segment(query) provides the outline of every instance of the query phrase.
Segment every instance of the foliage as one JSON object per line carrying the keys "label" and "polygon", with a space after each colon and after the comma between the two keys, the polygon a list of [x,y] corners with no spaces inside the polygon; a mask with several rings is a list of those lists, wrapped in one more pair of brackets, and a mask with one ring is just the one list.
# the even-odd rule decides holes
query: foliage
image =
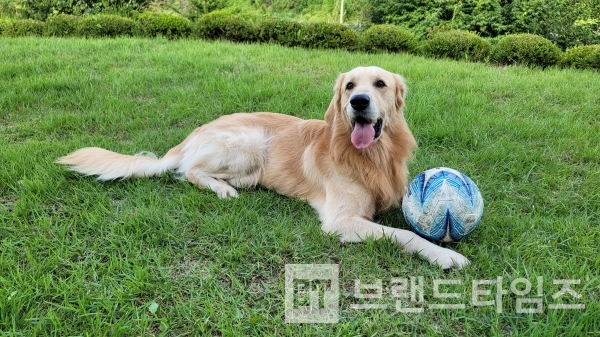
{"label": "foliage", "polygon": [[[344,3],[344,22],[349,23],[361,29],[372,24],[394,24],[410,29],[417,38],[421,39],[442,27],[446,29],[457,29],[471,31],[485,38],[518,33],[530,33],[542,36],[554,42],[563,49],[579,45],[600,44],[600,0],[402,0],[351,0]],[[194,21],[202,15],[218,10],[226,10],[232,13],[281,18],[295,18],[301,21],[314,22],[318,21],[338,22],[340,13],[340,0],[303,0],[299,1],[283,0],[134,0],[0,0],[0,16],[44,20],[49,16],[60,14],[89,15],[102,13],[109,14],[119,13],[128,16],[136,16],[131,13],[143,12],[152,3],[168,11],[174,11]]]}
{"label": "foliage", "polygon": [[[146,36],[163,35],[169,37],[187,36],[191,33],[196,37],[208,39],[224,39],[236,42],[272,42],[287,46],[299,46],[307,48],[362,50],[370,52],[382,51],[397,52],[416,52],[416,40],[409,30],[391,25],[372,25],[359,36],[353,27],[362,25],[347,25],[319,22],[301,22],[296,20],[272,17],[258,17],[253,14],[233,14],[228,9],[203,15],[194,25],[184,17],[151,11],[139,14],[135,20],[115,15],[106,14],[81,17],[65,14],[51,15],[46,21],[5,19],[0,24],[0,33],[6,36],[18,36],[29,35],[102,37],[139,35]],[[454,7],[451,12],[441,10],[453,4],[452,0],[440,0],[443,5],[439,9],[437,18],[450,18],[427,31],[428,39],[422,43],[419,51],[431,56],[483,61],[490,55],[490,40],[499,41],[493,51],[491,60],[497,63],[535,65],[544,67],[555,64],[561,59],[561,51],[547,39],[529,34],[513,34],[506,37],[483,38],[477,34],[451,28],[466,23],[464,13],[470,7],[468,2]],[[560,64],[581,67],[589,67],[583,64],[594,64],[594,53],[586,56],[587,52],[595,49],[572,49],[570,53]],[[533,14],[528,18],[515,23],[511,26],[542,27],[543,16],[535,18]],[[517,1],[500,1],[507,4],[501,13],[517,13],[524,7],[517,7]],[[576,27],[588,27],[594,25],[596,20],[577,20]],[[594,42],[594,35],[587,40],[581,37],[572,39],[571,44]],[[554,44],[559,44],[562,35],[554,34]],[[405,9],[412,1],[394,4]],[[469,13],[476,13],[477,7],[469,9]],[[480,7],[484,5],[489,2],[481,1]]]}
{"label": "foliage", "polygon": [[[339,22],[340,8],[340,0],[303,0],[299,1],[281,0],[254,0],[253,3],[257,8],[262,8],[265,13],[276,16],[295,17],[299,17],[309,21]],[[350,1],[345,1],[343,17],[345,22],[362,22],[369,21],[369,0],[352,0]]]}
{"label": "foliage", "polygon": [[310,48],[336,49],[341,48],[355,51],[358,45],[358,34],[351,29],[340,24],[319,22],[311,23],[300,23],[290,19],[279,19],[275,18],[255,19],[238,15],[234,15],[227,11],[216,11],[200,17],[194,27],[193,35],[207,39],[223,39],[240,42],[245,41],[251,42],[255,41],[276,42],[288,46],[300,46]]}
{"label": "foliage", "polygon": [[202,16],[196,23],[193,28],[193,35],[206,39],[223,39],[238,42],[250,42],[257,41],[259,37],[259,31],[257,25],[251,20],[238,15],[233,15],[225,11],[216,11]]}
{"label": "foliage", "polygon": [[561,58],[561,50],[549,40],[540,36],[529,34],[513,34],[506,36],[499,40],[498,44],[493,48],[492,55],[492,61],[501,64],[520,64],[545,67],[556,64]]}
{"label": "foliage", "polygon": [[18,6],[16,2],[18,0],[0,0],[0,18],[16,18],[17,16],[18,10]]}
{"label": "foliage", "polygon": [[61,37],[77,35],[80,25],[81,18],[77,16],[66,14],[59,14],[51,16],[46,20],[45,35],[52,36],[57,36]]}
{"label": "foliage", "polygon": [[483,61],[490,55],[491,43],[474,33],[460,30],[450,30],[436,33],[423,43],[422,50],[424,54],[435,57],[441,57],[455,59],[467,59],[471,61]]}
{"label": "foliage", "polygon": [[148,6],[150,0],[19,0],[18,6],[20,10],[19,15],[26,18],[32,18],[40,20],[44,20],[53,14],[62,14],[85,15],[103,13],[118,13],[125,14],[134,11],[140,11]]}
{"label": "foliage", "polygon": [[484,37],[493,37],[501,35],[517,33],[531,33],[543,36],[554,41],[563,48],[579,44],[600,43],[600,0],[555,0],[551,1],[543,0],[407,0],[403,1],[387,0],[374,0],[371,5],[371,17],[374,24],[389,23],[403,25],[409,28],[419,37],[425,36],[430,31],[440,26],[477,32]]}
{"label": "foliage", "polygon": [[258,21],[259,36],[261,41],[266,42],[274,42],[289,47],[300,46],[302,43],[302,33],[304,29],[304,24],[294,20],[277,18],[265,18]]}
{"label": "foliage", "polygon": [[435,0],[411,0],[405,1],[383,0],[373,0],[371,11],[371,16],[373,23],[378,24],[387,23],[406,26],[414,32],[417,37],[421,38],[427,35],[428,30],[441,25],[444,23],[449,23],[451,28],[463,28],[461,24],[457,20],[457,14],[460,10],[460,2],[449,0],[433,1]]}
{"label": "foliage", "polygon": [[302,33],[302,39],[301,46],[307,48],[330,49],[337,49],[356,50],[358,47],[358,34],[353,30],[341,24],[320,22],[313,23],[308,23],[304,25],[304,29]]}
{"label": "foliage", "polygon": [[214,11],[221,10],[227,7],[229,1],[225,0],[190,0],[190,4],[201,14],[207,14]]}
{"label": "foliage", "polygon": [[18,20],[0,20],[0,33],[4,36],[16,37],[19,36],[40,36],[43,34],[45,25],[42,21],[30,19],[20,19]]}
{"label": "foliage", "polygon": [[572,67],[586,69],[593,69],[600,70],[600,45],[588,45],[586,46],[580,46],[568,49],[564,54],[562,59],[560,62],[561,65],[567,67]]}
{"label": "foliage", "polygon": [[418,42],[414,36],[409,30],[393,25],[373,25],[364,32],[363,32],[360,38],[360,49],[365,51],[372,52],[384,51],[393,52],[410,52],[416,49],[418,45]]}
{"label": "foliage", "polygon": [[100,15],[89,16],[82,19],[80,23],[80,27],[79,31],[82,36],[89,37],[105,37],[128,36],[132,36],[136,28],[136,22],[132,19],[127,18],[116,15],[106,14],[98,14]]}
{"label": "foliage", "polygon": [[482,36],[487,37],[491,37],[500,35],[506,33],[510,30],[510,18],[504,16],[504,6],[511,1],[495,0],[472,0],[470,1],[459,2],[463,5],[457,15],[460,22],[459,27],[465,30],[476,32]]}
{"label": "foliage", "polygon": [[178,37],[184,37],[190,34],[191,28],[191,24],[189,20],[180,16],[163,13],[153,12],[146,12],[139,15],[136,19],[140,23],[139,27],[142,35],[154,37],[155,36],[160,35],[171,38]]}
{"label": "foliage", "polygon": [[511,6],[511,16],[514,22],[512,31],[517,32],[527,32],[545,37],[555,42],[562,48],[584,44],[600,43],[600,1],[594,0],[555,0],[551,1],[539,0],[513,0]]}

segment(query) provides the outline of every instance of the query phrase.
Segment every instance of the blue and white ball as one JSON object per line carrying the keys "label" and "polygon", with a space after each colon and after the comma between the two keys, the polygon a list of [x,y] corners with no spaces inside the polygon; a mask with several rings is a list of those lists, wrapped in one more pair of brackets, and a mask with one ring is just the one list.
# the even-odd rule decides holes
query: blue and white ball
{"label": "blue and white ball", "polygon": [[402,203],[402,207],[405,219],[418,235],[437,242],[450,242],[460,240],[477,228],[482,217],[484,206],[481,194],[477,186],[466,174],[453,169],[441,167],[427,170],[419,174],[407,187]]}

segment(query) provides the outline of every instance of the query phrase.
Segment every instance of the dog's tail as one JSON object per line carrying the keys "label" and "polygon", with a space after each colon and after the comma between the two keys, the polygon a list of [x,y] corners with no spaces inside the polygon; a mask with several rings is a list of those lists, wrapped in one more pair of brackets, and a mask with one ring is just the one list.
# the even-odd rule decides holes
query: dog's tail
{"label": "dog's tail", "polygon": [[169,170],[175,169],[179,166],[180,160],[180,154],[177,147],[168,152],[163,158],[157,159],[155,155],[151,153],[141,153],[137,155],[125,155],[109,151],[101,148],[93,147],[86,147],[78,150],[66,156],[57,159],[56,163],[69,165],[71,170],[87,175],[98,175],[97,179],[102,181],[128,178],[132,176],[141,177],[149,177],[159,175]]}

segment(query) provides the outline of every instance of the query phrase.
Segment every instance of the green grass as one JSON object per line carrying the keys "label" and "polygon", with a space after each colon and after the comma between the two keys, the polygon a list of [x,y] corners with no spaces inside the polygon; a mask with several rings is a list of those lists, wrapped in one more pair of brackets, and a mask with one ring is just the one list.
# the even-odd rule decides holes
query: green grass
{"label": "green grass", "polygon": [[[600,222],[600,74],[592,72],[550,69],[501,68],[405,55],[367,54],[282,48],[270,45],[238,45],[216,42],[127,39],[97,40],[74,39],[0,38],[0,330],[2,336],[194,336],[199,335],[388,336],[393,334],[463,336],[586,336],[600,334]],[[405,255],[391,241],[340,244],[336,237],[322,234],[317,216],[307,204],[266,190],[242,191],[238,200],[220,200],[212,193],[170,176],[103,183],[76,175],[53,163],[56,158],[83,146],[99,146],[128,154],[145,150],[163,154],[199,125],[224,114],[242,111],[275,111],[307,118],[321,118],[332,96],[332,87],[337,74],[360,65],[377,65],[405,76],[409,86],[406,117],[420,146],[410,167],[413,175],[429,167],[448,166],[466,172],[479,186],[486,204],[483,222],[465,241],[449,245],[472,260],[469,267],[447,273],[415,256]],[[284,269],[288,264],[337,263],[340,267],[340,322],[336,324],[285,324],[284,319]],[[433,295],[433,279],[460,280],[462,285],[441,287],[443,291],[463,293],[460,299],[446,298],[445,303],[464,303],[465,310],[427,310],[421,314],[395,313],[389,287],[391,277],[423,276],[425,304],[444,303]],[[542,279],[543,312],[536,315],[516,312],[517,295],[507,291],[498,314],[495,306],[475,307],[471,300],[473,280],[503,278],[505,290],[519,277],[532,281],[534,296],[539,275]],[[367,283],[383,278],[384,298],[375,302],[392,305],[388,310],[352,310],[354,279]],[[578,279],[581,283],[571,287],[583,296],[579,300],[564,296],[564,303],[585,304],[584,310],[549,310],[561,285],[553,285],[555,279]],[[407,228],[399,209],[383,214],[385,225]]]}

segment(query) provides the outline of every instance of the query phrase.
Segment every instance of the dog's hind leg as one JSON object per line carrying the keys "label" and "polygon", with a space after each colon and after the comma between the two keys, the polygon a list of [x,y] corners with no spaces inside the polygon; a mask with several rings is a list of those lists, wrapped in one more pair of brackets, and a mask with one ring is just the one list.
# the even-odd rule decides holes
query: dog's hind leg
{"label": "dog's hind leg", "polygon": [[270,137],[261,127],[236,126],[228,129],[212,128],[208,127],[200,130],[182,146],[182,159],[178,171],[191,182],[202,188],[207,187],[214,191],[220,198],[237,197],[237,192],[234,187],[243,188],[252,187],[257,184],[263,171],[266,159],[267,149]]}
{"label": "dog's hind leg", "polygon": [[192,183],[196,185],[201,188],[209,188],[217,194],[220,198],[237,197],[238,195],[237,191],[233,187],[223,180],[218,178],[213,177],[210,173],[204,171],[200,168],[191,168],[186,173],[186,178]]}

